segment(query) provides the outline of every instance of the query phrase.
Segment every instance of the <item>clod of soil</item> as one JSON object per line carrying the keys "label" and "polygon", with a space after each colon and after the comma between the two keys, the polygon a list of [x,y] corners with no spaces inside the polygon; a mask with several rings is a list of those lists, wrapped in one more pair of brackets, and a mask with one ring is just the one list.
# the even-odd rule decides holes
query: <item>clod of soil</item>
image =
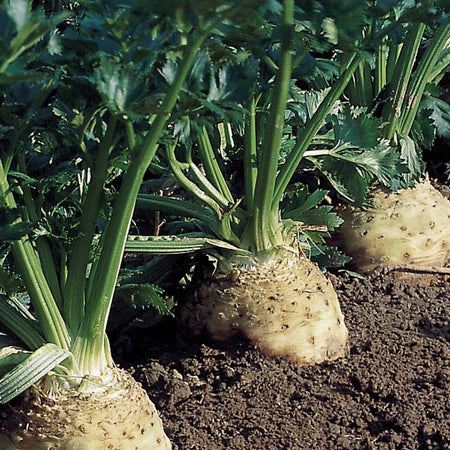
{"label": "clod of soil", "polygon": [[337,292],[350,334],[350,355],[332,363],[301,367],[282,358],[267,358],[247,342],[237,339],[226,344],[204,344],[192,345],[177,341],[176,330],[168,321],[151,335],[132,336],[141,341],[140,353],[123,354],[122,363],[144,386],[160,411],[165,429],[175,450],[236,450],[355,449],[450,450],[450,296],[448,283],[439,277],[434,285],[412,287],[409,281],[397,280],[392,274],[374,275],[362,281],[341,273],[331,278]]}

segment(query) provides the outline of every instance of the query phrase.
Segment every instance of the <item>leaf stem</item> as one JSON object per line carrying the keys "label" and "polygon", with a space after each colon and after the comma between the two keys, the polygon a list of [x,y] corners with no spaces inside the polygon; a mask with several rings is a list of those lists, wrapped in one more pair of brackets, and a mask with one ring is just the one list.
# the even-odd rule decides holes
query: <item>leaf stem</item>
{"label": "leaf stem", "polygon": [[450,38],[450,24],[446,24],[440,26],[420,60],[412,76],[405,95],[407,103],[405,108],[402,108],[401,116],[399,122],[398,132],[403,135],[408,135],[415,119],[419,106],[421,100],[427,84],[431,81],[431,76],[433,76],[433,71],[447,42]]}
{"label": "leaf stem", "polygon": [[256,181],[258,172],[257,163],[257,145],[256,122],[256,110],[257,100],[253,95],[249,102],[245,124],[244,145],[244,172],[245,194],[245,204],[249,212],[254,208],[254,197]]}
{"label": "leaf stem", "polygon": [[398,123],[401,117],[403,105],[408,85],[419,48],[423,34],[427,26],[421,23],[417,23],[412,25],[408,31],[398,60],[391,84],[391,88],[393,93],[393,98],[385,104],[382,113],[382,117],[386,125],[383,131],[384,138],[391,140],[398,128]]}
{"label": "leaf stem", "polygon": [[285,110],[288,97],[292,66],[292,36],[294,21],[294,0],[284,0],[281,22],[281,32],[282,36],[278,71],[276,75],[274,90],[266,124],[258,160],[258,169],[254,192],[254,198],[251,218],[243,239],[243,245],[256,252],[267,250],[277,244],[279,239],[278,218],[272,216],[271,202],[272,202],[278,168],[278,161],[285,121]]}
{"label": "leaf stem", "polygon": [[64,291],[64,316],[71,329],[75,332],[79,328],[85,312],[86,274],[92,248],[92,242],[96,229],[97,221],[99,213],[100,201],[106,179],[108,166],[108,157],[113,144],[113,140],[116,130],[117,120],[114,116],[110,116],[105,135],[99,147],[97,156],[93,167],[91,180],[88,187],[86,196],[78,229],[79,235],[71,250],[68,271],[68,276]]}
{"label": "leaf stem", "polygon": [[[42,269],[38,256],[28,236],[25,236],[18,240],[12,242],[11,246],[15,261],[21,273],[35,312],[47,341],[58,345],[62,348],[68,350],[71,338],[68,330],[64,322]],[[6,174],[3,167],[2,161],[0,159],[0,200],[6,207],[14,209],[17,207],[14,197],[9,185]],[[19,218],[16,223],[22,221]]]}
{"label": "leaf stem", "polygon": [[284,192],[288,185],[304,154],[313,140],[317,132],[322,125],[331,108],[343,92],[361,61],[362,57],[354,53],[347,62],[345,68],[337,80],[327,94],[310,120],[302,131],[302,135],[297,141],[280,170],[276,182],[276,186],[272,201],[272,212],[278,211],[280,202]]}

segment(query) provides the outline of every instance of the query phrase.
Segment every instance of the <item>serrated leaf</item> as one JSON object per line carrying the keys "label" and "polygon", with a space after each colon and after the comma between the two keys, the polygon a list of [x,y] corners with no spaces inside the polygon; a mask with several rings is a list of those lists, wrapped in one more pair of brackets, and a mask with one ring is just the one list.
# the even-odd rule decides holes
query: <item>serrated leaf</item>
{"label": "serrated leaf", "polygon": [[361,111],[359,111],[356,116],[354,112],[347,109],[345,116],[341,116],[340,120],[335,123],[333,127],[336,141],[348,143],[357,148],[364,149],[370,149],[377,146],[381,131],[382,120],[370,116]]}
{"label": "serrated leaf", "polygon": [[416,115],[411,129],[410,136],[422,149],[430,149],[433,145],[435,138],[436,133],[436,129],[435,125],[431,116],[432,111],[427,109],[421,108]]}
{"label": "serrated leaf", "polygon": [[361,205],[365,202],[369,185],[367,178],[367,174],[364,174],[354,163],[343,160],[342,161],[336,160],[330,157],[321,161],[314,158],[309,157],[309,159],[322,174],[341,197],[347,201]]}
{"label": "serrated leaf", "polygon": [[427,109],[432,111],[430,118],[433,122],[436,129],[436,133],[440,136],[449,139],[450,137],[450,106],[446,101],[427,95],[422,99],[423,106]]}
{"label": "serrated leaf", "polygon": [[[306,123],[310,119],[311,119],[330,89],[326,87],[326,89],[319,91],[296,91],[292,92],[292,101],[289,102],[287,106],[291,111],[295,111],[297,116],[300,120],[301,123]],[[334,111],[330,108],[330,114]]]}
{"label": "serrated leaf", "polygon": [[[171,298],[167,299],[162,296],[163,290],[156,286],[144,283],[126,283],[116,289],[112,312],[108,322],[108,330],[112,331],[128,325],[133,326],[151,327],[163,318],[163,316],[174,316],[171,310],[173,306],[173,301]],[[166,270],[171,273],[171,267]]]}
{"label": "serrated leaf", "polygon": [[311,246],[311,250],[310,259],[318,264],[320,268],[324,269],[328,268],[332,268],[341,267],[352,259],[343,253],[343,252],[336,248],[325,245],[318,245],[316,246]]}
{"label": "serrated leaf", "polygon": [[315,207],[321,203],[329,192],[328,190],[317,189],[310,194],[308,187],[305,186],[301,188],[296,187],[293,195],[289,195],[287,201],[286,199],[282,207],[285,212],[284,216],[290,215],[294,216]]}
{"label": "serrated leaf", "polygon": [[167,304],[167,302],[162,295],[163,291],[161,288],[148,284],[127,284],[117,288],[116,292],[121,298],[125,305],[132,307],[134,309],[145,309],[149,307],[155,308],[160,314],[169,315],[173,315]]}
{"label": "serrated leaf", "polygon": [[407,136],[400,137],[401,152],[401,156],[408,170],[408,172],[403,175],[403,178],[409,186],[422,175],[425,168],[425,164],[421,157],[421,151],[416,145],[412,138]]}
{"label": "serrated leaf", "polygon": [[290,218],[301,222],[305,225],[310,225],[325,226],[328,231],[332,231],[336,228],[342,223],[342,219],[335,213],[331,212],[333,206],[323,205],[308,210],[302,211],[295,210],[290,212],[285,215],[286,218]]}
{"label": "serrated leaf", "polygon": [[63,361],[69,357],[71,353],[51,343],[47,343],[34,352],[0,379],[0,404],[6,403],[23,392],[46,375]]}
{"label": "serrated leaf", "polygon": [[[384,140],[378,143],[376,147],[363,150],[355,150],[332,151],[327,155],[323,157],[323,163],[322,168],[331,173],[335,173],[342,172],[339,176],[345,184],[345,178],[351,174],[345,173],[347,169],[354,174],[364,177],[368,183],[373,177],[386,186],[390,186],[392,180],[407,172],[397,152],[392,149],[388,141]],[[341,168],[338,167],[343,164]]]}
{"label": "serrated leaf", "polygon": [[131,64],[124,65],[120,62],[110,57],[102,56],[100,59],[100,65],[95,71],[96,85],[99,92],[109,107],[116,111],[125,112],[129,110],[131,104],[141,99],[146,92],[143,82],[137,77],[138,69]]}

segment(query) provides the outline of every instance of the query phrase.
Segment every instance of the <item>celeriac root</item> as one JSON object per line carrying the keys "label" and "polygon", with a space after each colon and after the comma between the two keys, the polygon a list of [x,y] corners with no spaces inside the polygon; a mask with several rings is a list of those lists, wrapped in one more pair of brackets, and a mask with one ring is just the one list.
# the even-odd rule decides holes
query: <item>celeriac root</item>
{"label": "celeriac root", "polygon": [[[162,423],[154,406],[141,386],[129,375],[118,369],[112,369],[107,383],[99,385],[98,389],[90,389],[89,393],[82,393],[78,395],[72,391],[60,391],[51,396],[40,396],[33,400],[23,401],[16,405],[5,405],[4,417],[0,421],[0,449],[5,450],[105,450],[109,449],[120,450],[169,450],[171,445],[162,428]],[[95,380],[90,382],[95,384]]]}
{"label": "celeriac root", "polygon": [[368,273],[381,266],[403,264],[432,267],[443,267],[450,259],[450,202],[444,197],[427,181],[419,182],[414,188],[392,192],[384,188],[378,188],[373,191],[373,208],[363,210],[347,207],[339,212],[344,221],[337,235],[340,245],[347,254],[353,258],[352,265],[359,272]]}
{"label": "celeriac root", "polygon": [[241,264],[235,261],[228,273],[221,273],[200,285],[180,313],[180,318],[193,335],[199,335],[205,330],[214,340],[225,340],[237,333],[241,333],[248,338],[268,356],[281,356],[286,357],[302,365],[317,363],[327,360],[332,360],[346,355],[348,344],[348,333],[335,291],[330,283],[316,265],[303,256],[300,257],[289,251],[283,254],[259,263]]}

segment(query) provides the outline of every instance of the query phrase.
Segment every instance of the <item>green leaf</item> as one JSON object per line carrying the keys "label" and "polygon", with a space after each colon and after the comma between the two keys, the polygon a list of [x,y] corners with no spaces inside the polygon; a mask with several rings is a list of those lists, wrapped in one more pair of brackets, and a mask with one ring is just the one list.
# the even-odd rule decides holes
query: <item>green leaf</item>
{"label": "green leaf", "polygon": [[[392,180],[396,178],[401,174],[405,172],[398,154],[393,150],[388,141],[382,140],[376,147],[359,151],[354,151],[332,152],[327,156],[323,158],[330,162],[333,157],[336,165],[344,161],[352,164],[361,172],[368,175],[369,179],[375,177],[378,181],[387,186],[391,184]],[[325,170],[329,167],[325,163]]]}
{"label": "green leaf", "polygon": [[305,226],[311,225],[324,226],[330,231],[332,231],[340,225],[344,221],[335,213],[331,212],[333,206],[326,205],[322,205],[306,211],[296,210],[290,212],[284,215],[284,217],[293,219],[302,222]]}
{"label": "green leaf", "polygon": [[115,331],[125,326],[151,327],[157,323],[165,316],[174,316],[172,311],[173,305],[173,299],[167,299],[163,297],[163,290],[153,285],[140,283],[138,284],[126,284],[116,289],[112,311],[108,323],[108,331]]}
{"label": "green leaf", "polygon": [[427,109],[432,111],[430,117],[433,123],[436,128],[437,135],[448,139],[450,138],[450,104],[438,98],[426,94],[422,100],[423,107]]}
{"label": "green leaf", "polygon": [[414,119],[410,133],[410,136],[416,143],[422,149],[431,149],[433,145],[435,139],[436,131],[436,127],[432,117],[431,116],[431,110],[421,108],[417,113]]}
{"label": "green leaf", "polygon": [[317,189],[310,194],[308,187],[296,184],[289,188],[294,192],[288,192],[285,199],[282,204],[282,209],[284,212],[283,216],[288,217],[288,214],[293,216],[297,215],[314,207],[319,205],[324,199],[329,192],[328,190]]}
{"label": "green leaf", "polygon": [[[327,88],[320,91],[302,91],[294,89],[292,91],[292,100],[288,102],[288,107],[291,111],[295,111],[296,114],[301,123],[305,123],[311,119],[328,93],[331,88]],[[329,114],[331,114],[337,111],[337,106],[330,108]]]}
{"label": "green leaf", "polygon": [[11,242],[19,239],[29,233],[30,229],[28,225],[20,220],[20,213],[15,209],[7,208],[3,206],[0,206],[0,241],[7,242]]}
{"label": "green leaf", "polygon": [[408,172],[404,174],[403,178],[406,182],[408,186],[412,185],[413,181],[421,177],[425,168],[425,164],[421,156],[421,152],[420,150],[411,137],[407,136],[400,137],[401,152],[401,156],[408,169]]}
{"label": "green leaf", "polygon": [[348,143],[357,148],[364,149],[370,149],[377,146],[381,131],[382,120],[368,115],[365,109],[356,109],[345,108],[344,115],[340,115],[341,120],[333,120],[334,124],[333,128],[336,141]]}
{"label": "green leaf", "polygon": [[311,246],[311,252],[309,256],[312,261],[317,263],[321,269],[330,268],[342,267],[352,259],[336,248],[325,245],[317,245],[315,246]]}
{"label": "green leaf", "polygon": [[408,170],[399,153],[392,148],[387,140],[381,140],[375,147],[362,150],[354,147],[350,144],[344,144],[340,147],[328,151],[325,155],[318,158],[308,157],[315,167],[323,174],[342,197],[346,200],[360,205],[364,204],[369,186],[375,180],[386,186],[394,186]]}
{"label": "green leaf", "polygon": [[68,351],[64,350],[53,344],[49,343],[41,347],[30,355],[23,361],[3,376],[0,380],[0,404],[6,403],[23,392],[46,375],[63,361],[71,355]]}
{"label": "green leaf", "polygon": [[20,279],[17,275],[7,270],[3,267],[0,267],[0,293],[3,292],[9,296],[11,296],[23,290],[23,284]]}
{"label": "green leaf", "polygon": [[100,59],[100,65],[95,71],[96,85],[107,106],[113,110],[124,113],[128,111],[132,104],[142,100],[147,91],[145,84],[138,78],[139,69],[130,63],[125,65],[110,56],[102,55]]}
{"label": "green leaf", "polygon": [[164,292],[161,288],[148,284],[127,284],[120,286],[116,289],[116,295],[121,298],[123,302],[135,309],[144,309],[149,307],[153,307],[162,314],[172,314],[166,304],[165,299],[160,295]]}
{"label": "green leaf", "polygon": [[331,157],[321,160],[310,157],[306,158],[311,162],[328,181],[340,196],[347,201],[361,205],[365,202],[369,185],[367,174],[365,174],[354,164],[345,160],[341,161],[336,160]]}

